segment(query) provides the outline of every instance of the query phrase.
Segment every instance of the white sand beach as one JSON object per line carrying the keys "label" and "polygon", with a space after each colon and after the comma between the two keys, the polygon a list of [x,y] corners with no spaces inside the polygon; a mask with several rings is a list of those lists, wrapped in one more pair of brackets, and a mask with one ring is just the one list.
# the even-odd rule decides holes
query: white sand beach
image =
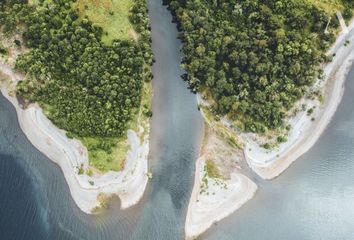
{"label": "white sand beach", "polygon": [[185,233],[186,239],[193,239],[205,231],[216,222],[228,216],[238,209],[249,200],[253,197],[257,189],[257,185],[244,175],[237,173],[231,173],[231,180],[221,180],[207,177],[204,169],[205,161],[204,157],[200,157],[196,163],[195,180],[188,208],[185,226]]}
{"label": "white sand beach", "polygon": [[[242,149],[233,147],[226,143],[224,138],[218,134],[219,129],[215,121],[207,118],[205,112],[201,108],[201,113],[205,121],[204,139],[200,151],[200,157],[197,159],[195,167],[195,177],[191,197],[189,202],[185,224],[185,235],[186,239],[193,239],[204,232],[215,223],[230,215],[253,197],[257,189],[257,185],[251,180],[240,172],[241,168],[239,164],[243,161],[243,154]],[[207,161],[212,161],[215,169],[220,176],[219,177],[211,176],[207,169]],[[202,105],[203,101],[198,94],[198,103]],[[204,104],[208,104],[206,101]]]}
{"label": "white sand beach", "polygon": [[[45,155],[60,166],[70,189],[73,199],[79,208],[86,213],[90,213],[96,207],[101,206],[98,197],[116,195],[121,199],[121,208],[126,208],[137,203],[143,195],[148,179],[147,175],[148,169],[149,139],[146,135],[141,143],[139,133],[129,129],[127,135],[130,148],[127,154],[125,165],[123,171],[119,172],[115,172],[111,171],[99,176],[89,176],[85,174],[78,174],[79,166],[87,168],[89,163],[87,149],[78,141],[67,138],[65,132],[53,125],[43,113],[41,108],[36,104],[30,104],[27,108],[22,109],[19,104],[17,98],[8,93],[8,89],[10,89],[8,84],[3,84],[1,88],[2,94],[13,104],[16,109],[20,126],[23,131],[32,144]],[[0,71],[11,79],[12,88],[22,76],[13,72],[10,66],[4,64],[0,64]]]}

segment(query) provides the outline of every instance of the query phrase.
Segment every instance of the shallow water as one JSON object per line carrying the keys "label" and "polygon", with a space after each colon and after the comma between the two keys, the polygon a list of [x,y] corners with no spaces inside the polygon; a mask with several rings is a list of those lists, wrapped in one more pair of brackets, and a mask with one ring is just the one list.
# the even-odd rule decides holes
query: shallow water
{"label": "shallow water", "polygon": [[[195,95],[190,93],[186,85],[179,77],[182,73],[179,67],[181,58],[175,25],[170,23],[171,17],[168,11],[156,0],[148,0],[153,32],[153,47],[157,61],[153,68],[154,76],[153,84],[154,88],[150,167],[154,177],[149,183],[143,199],[137,206],[123,211],[119,209],[119,200],[115,200],[109,210],[97,216],[86,215],[80,211],[70,197],[69,189],[59,167],[46,158],[29,143],[19,128],[13,107],[0,94],[0,240],[28,240],[55,239],[64,240],[89,239],[96,240],[117,239],[156,240],[183,239],[183,229],[187,206],[193,182],[194,166],[202,130],[202,120],[198,111]],[[238,211],[207,231],[200,239],[217,240],[238,239],[242,240],[279,239],[301,240],[314,239],[354,239],[354,116],[352,95],[354,95],[354,69],[350,74],[343,100],[332,122],[316,145],[277,179],[270,182],[254,177],[254,181],[259,185],[259,190],[254,198]]]}

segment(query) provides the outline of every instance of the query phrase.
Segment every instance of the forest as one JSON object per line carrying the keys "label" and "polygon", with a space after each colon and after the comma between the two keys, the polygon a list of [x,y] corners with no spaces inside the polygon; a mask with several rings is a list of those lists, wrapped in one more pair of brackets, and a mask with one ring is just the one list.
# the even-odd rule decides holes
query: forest
{"label": "forest", "polygon": [[[241,1],[231,0],[165,0],[174,17],[180,31],[180,37],[183,43],[182,51],[184,55],[182,66],[187,72],[183,77],[189,84],[192,91],[203,93],[213,104],[215,114],[226,115],[231,119],[241,123],[241,130],[256,132],[264,132],[268,129],[276,129],[284,126],[284,118],[296,101],[308,94],[309,88],[320,73],[320,63],[330,60],[325,56],[325,52],[334,41],[338,26],[334,9],[328,12],[307,0],[245,0]],[[352,16],[352,11],[354,3],[350,0],[342,0],[340,6],[344,16],[348,21]],[[324,33],[328,23],[331,31]]]}
{"label": "forest", "polygon": [[[130,32],[134,32],[134,38],[124,37],[120,38],[111,31],[111,25],[109,30],[94,22],[86,15],[81,15],[74,0],[39,0],[28,2],[24,0],[2,0],[0,7],[0,25],[1,31],[9,36],[16,34],[22,37],[16,40],[17,45],[24,45],[29,51],[20,55],[16,60],[15,69],[26,74],[24,80],[19,82],[17,86],[17,95],[31,102],[38,102],[48,117],[56,126],[67,131],[68,136],[80,139],[89,149],[90,162],[101,170],[117,170],[121,169],[127,151],[126,140],[126,131],[136,120],[136,115],[141,107],[144,81],[149,82],[153,76],[150,69],[153,57],[150,45],[150,28],[145,0],[137,0],[131,1],[132,5],[130,12],[125,14],[133,28]],[[83,6],[86,10],[95,11],[97,1],[86,1],[91,3]],[[120,14],[112,10],[104,9],[109,16]],[[146,114],[152,115],[147,109]],[[104,42],[104,36],[109,36]]]}
{"label": "forest", "polygon": [[25,0],[6,0],[2,6],[0,19],[3,31],[10,32],[24,24],[23,35],[24,43],[31,51],[20,56],[16,63],[16,69],[26,73],[26,79],[18,85],[18,94],[32,101],[41,103],[44,107],[50,118],[57,126],[81,137],[88,136],[101,136],[105,137],[122,136],[125,132],[127,124],[131,118],[132,109],[139,107],[141,97],[142,81],[149,81],[151,77],[150,68],[145,66],[152,64],[152,54],[150,48],[149,23],[147,16],[147,9],[143,0],[136,1],[131,19],[140,35],[138,42],[131,40],[114,40],[111,45],[106,45],[101,41],[104,31],[86,18],[79,18],[77,11],[72,8],[72,0],[40,1],[38,6],[29,6]]}

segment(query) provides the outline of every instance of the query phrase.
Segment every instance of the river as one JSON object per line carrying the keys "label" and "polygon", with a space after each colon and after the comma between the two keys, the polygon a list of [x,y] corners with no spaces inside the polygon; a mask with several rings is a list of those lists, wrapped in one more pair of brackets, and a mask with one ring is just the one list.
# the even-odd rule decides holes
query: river
{"label": "river", "polygon": [[[14,108],[0,95],[0,240],[39,240],[44,239],[57,240],[108,240],[112,239],[157,240],[183,239],[184,222],[194,175],[194,164],[198,154],[199,143],[201,139],[203,123],[197,108],[196,98],[187,88],[187,84],[180,79],[182,72],[180,68],[181,55],[179,51],[180,46],[175,25],[171,23],[171,15],[157,0],[148,0],[152,26],[153,48],[156,61],[153,67],[153,86],[154,92],[151,137],[150,167],[154,177],[149,183],[142,201],[136,206],[124,211],[119,209],[119,200],[115,199],[109,209],[100,215],[91,216],[82,213],[71,199],[69,190],[60,168],[44,156],[29,143],[19,127]],[[352,97],[354,93],[354,69],[348,77],[344,98],[332,122],[319,141],[312,149],[288,169],[282,176],[270,182],[262,180],[253,175],[253,179],[260,187],[255,197],[237,212],[210,229],[200,239],[220,240],[299,239],[354,239],[354,176],[354,112],[352,108]]]}

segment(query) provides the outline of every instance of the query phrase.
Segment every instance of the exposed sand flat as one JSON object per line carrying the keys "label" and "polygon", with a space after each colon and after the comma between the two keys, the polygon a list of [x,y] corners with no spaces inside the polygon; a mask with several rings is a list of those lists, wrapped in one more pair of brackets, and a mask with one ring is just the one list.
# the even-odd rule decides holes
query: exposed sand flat
{"label": "exposed sand flat", "polygon": [[[130,150],[128,151],[124,170],[120,172],[115,172],[111,171],[103,175],[95,177],[91,177],[85,174],[78,175],[79,166],[83,165],[85,169],[88,165],[88,154],[86,149],[79,141],[66,138],[65,132],[59,129],[50,122],[43,113],[41,108],[36,104],[31,104],[25,109],[21,108],[16,98],[8,94],[8,86],[3,85],[0,90],[6,98],[13,104],[16,109],[20,126],[24,133],[34,146],[54,162],[60,166],[68,183],[72,197],[79,208],[86,213],[90,213],[95,207],[99,206],[98,196],[102,194],[108,196],[112,194],[118,195],[121,200],[121,207],[126,208],[138,202],[143,195],[148,179],[147,175],[149,146],[148,136],[144,136],[144,140],[141,144],[138,134],[132,130],[128,130],[127,134]],[[0,69],[5,75],[9,76],[14,84],[22,77],[12,72],[11,67],[0,63]]]}
{"label": "exposed sand flat", "polygon": [[230,215],[231,214],[252,198],[257,189],[257,185],[244,175],[237,173],[231,173],[231,180],[220,180],[207,177],[204,169],[205,161],[204,157],[200,157],[196,163],[196,169],[194,186],[188,208],[185,226],[185,233],[186,239],[193,239],[205,231],[214,223]]}
{"label": "exposed sand flat", "polygon": [[[246,134],[245,140],[246,146],[244,150],[246,159],[250,167],[259,175],[265,179],[271,179],[281,174],[288,166],[311,148],[319,138],[331,120],[342,98],[344,91],[344,83],[353,61],[354,57],[354,23],[351,23],[348,34],[343,33],[338,37],[336,42],[328,52],[329,55],[336,54],[332,62],[325,65],[323,69],[326,77],[324,81],[316,83],[324,90],[324,102],[320,103],[317,101],[306,100],[305,103],[311,106],[316,106],[314,114],[308,117],[305,111],[298,114],[293,118],[288,121],[292,127],[289,133],[288,141],[279,145],[279,147],[273,150],[267,150],[259,146],[259,144]],[[346,40],[351,41],[345,47],[344,44]],[[313,122],[311,118],[315,119]]]}
{"label": "exposed sand flat", "polygon": [[[185,233],[186,239],[193,239],[205,231],[215,223],[230,215],[253,197],[257,189],[257,185],[247,177],[240,173],[240,164],[243,159],[243,154],[242,150],[231,146],[221,137],[217,133],[218,129],[213,121],[207,118],[203,110],[201,111],[206,123],[203,142],[201,150],[201,156],[196,160],[195,178],[191,196],[188,207],[185,225]],[[224,179],[210,177],[205,167],[207,160],[213,162],[218,172]],[[203,101],[198,94],[198,102],[202,103]]]}

